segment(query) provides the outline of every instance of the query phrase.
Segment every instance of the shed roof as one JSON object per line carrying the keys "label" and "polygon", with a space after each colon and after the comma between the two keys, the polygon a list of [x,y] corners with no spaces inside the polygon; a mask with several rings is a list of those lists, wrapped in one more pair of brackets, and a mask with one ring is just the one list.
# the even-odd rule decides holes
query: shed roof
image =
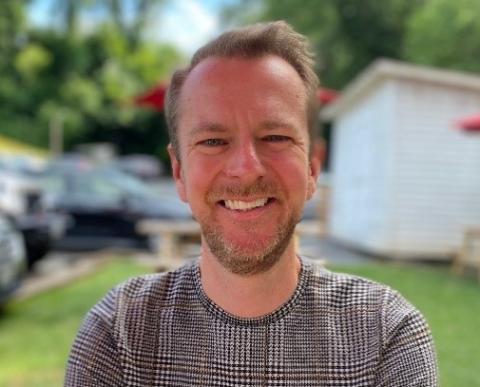
{"label": "shed roof", "polygon": [[387,59],[379,59],[375,61],[363,71],[346,87],[337,100],[323,109],[321,113],[322,119],[326,121],[334,119],[351,106],[360,100],[373,89],[377,87],[387,79],[403,79],[417,82],[430,83],[436,84],[448,87],[463,88],[480,92],[480,75],[476,75],[472,73],[461,72],[416,65],[404,62]]}

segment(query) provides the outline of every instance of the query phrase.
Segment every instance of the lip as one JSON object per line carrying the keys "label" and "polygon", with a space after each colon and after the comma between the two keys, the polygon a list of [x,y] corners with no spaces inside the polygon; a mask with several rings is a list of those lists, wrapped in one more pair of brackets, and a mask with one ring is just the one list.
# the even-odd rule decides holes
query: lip
{"label": "lip", "polygon": [[[258,218],[264,215],[268,212],[275,206],[279,203],[275,198],[269,197],[267,202],[264,206],[255,208],[248,210],[233,210],[228,208],[223,204],[225,200],[221,200],[216,203],[216,206],[222,214],[224,214],[236,220],[253,220]],[[250,202],[256,200],[248,197],[248,200],[243,199],[242,201]],[[242,199],[230,199],[227,200],[242,200]]]}
{"label": "lip", "polygon": [[250,209],[234,208],[231,207],[239,207],[247,206],[245,207],[253,206],[254,208],[259,207],[263,207],[269,200],[274,199],[267,196],[257,198],[251,198],[251,197],[246,200],[238,199],[233,199],[229,198],[225,199],[219,201],[221,205],[223,205],[228,208],[232,210],[248,210]]}
{"label": "lip", "polygon": [[274,196],[262,195],[260,196],[250,196],[246,197],[236,196],[230,196],[223,198],[217,201],[220,201],[231,200],[238,201],[251,202],[256,200],[268,198],[269,199],[274,199]]}

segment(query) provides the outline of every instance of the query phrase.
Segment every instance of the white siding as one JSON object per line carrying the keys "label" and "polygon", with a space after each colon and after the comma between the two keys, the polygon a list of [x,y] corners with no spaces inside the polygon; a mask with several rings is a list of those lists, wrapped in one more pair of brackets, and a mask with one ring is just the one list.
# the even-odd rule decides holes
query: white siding
{"label": "white siding", "polygon": [[332,188],[331,203],[329,218],[329,232],[334,238],[363,248],[376,250],[384,246],[389,237],[386,233],[387,209],[389,205],[389,198],[386,194],[390,173],[392,160],[391,155],[391,142],[389,138],[391,132],[394,95],[395,90],[393,82],[385,82],[342,115],[336,122],[333,132]]}
{"label": "white siding", "polygon": [[429,256],[453,253],[460,245],[463,230],[470,225],[480,225],[480,135],[466,134],[455,128],[455,122],[463,116],[480,112],[480,92],[476,92],[431,84],[403,80],[396,81],[393,137],[394,173],[390,193],[393,205],[388,211],[389,223],[388,228],[391,240],[387,249],[399,255],[412,256],[425,255]]}

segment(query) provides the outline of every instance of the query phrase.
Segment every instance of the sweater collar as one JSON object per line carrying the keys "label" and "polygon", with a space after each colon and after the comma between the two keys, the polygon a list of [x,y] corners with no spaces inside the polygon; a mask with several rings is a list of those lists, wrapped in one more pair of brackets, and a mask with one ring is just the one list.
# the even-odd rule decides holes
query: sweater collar
{"label": "sweater collar", "polygon": [[283,318],[291,312],[298,302],[306,287],[312,271],[311,263],[305,261],[301,256],[300,258],[301,265],[298,283],[292,296],[281,306],[272,312],[263,316],[252,318],[243,318],[232,315],[220,307],[207,296],[202,287],[199,260],[191,266],[191,274],[196,292],[199,299],[202,304],[210,314],[219,319],[224,321],[230,325],[255,326],[269,325]]}

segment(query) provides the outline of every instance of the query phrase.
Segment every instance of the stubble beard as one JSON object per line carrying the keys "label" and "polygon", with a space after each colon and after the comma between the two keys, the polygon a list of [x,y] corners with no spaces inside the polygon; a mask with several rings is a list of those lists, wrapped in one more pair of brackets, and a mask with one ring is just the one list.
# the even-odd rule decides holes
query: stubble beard
{"label": "stubble beard", "polygon": [[[279,261],[292,239],[296,225],[300,220],[302,214],[296,213],[292,213],[277,225],[274,235],[268,242],[258,240],[255,227],[248,231],[251,235],[250,242],[245,246],[239,246],[230,241],[223,232],[221,226],[211,221],[203,221],[199,220],[202,230],[202,237],[208,246],[211,252],[222,266],[230,272],[237,275],[248,276],[268,271],[272,267]],[[209,194],[210,201],[214,201],[217,197],[228,197],[228,194],[247,196],[250,194],[263,194],[266,196],[276,196],[271,194],[276,190],[274,186],[263,183],[257,183],[249,187],[243,188],[228,187],[221,192],[215,191]]]}

